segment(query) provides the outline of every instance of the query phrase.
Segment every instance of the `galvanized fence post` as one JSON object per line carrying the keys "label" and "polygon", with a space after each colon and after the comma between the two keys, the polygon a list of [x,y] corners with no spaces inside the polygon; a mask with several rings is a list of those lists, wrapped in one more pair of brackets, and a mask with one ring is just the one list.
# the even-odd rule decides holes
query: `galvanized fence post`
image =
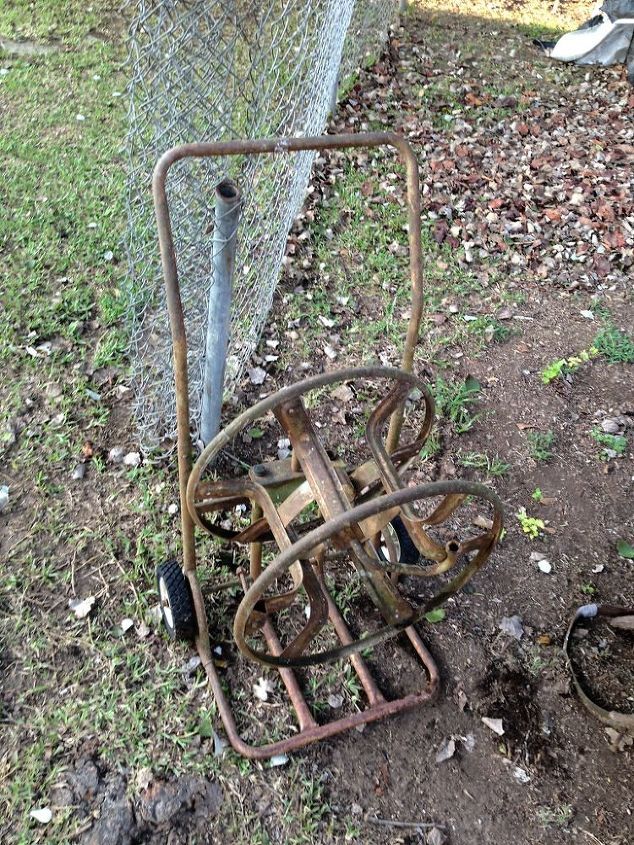
{"label": "galvanized fence post", "polygon": [[233,180],[225,179],[216,188],[215,219],[213,241],[213,284],[210,288],[201,409],[201,423],[200,434],[203,444],[207,445],[218,432],[220,425],[227,351],[228,347],[237,228],[239,222],[241,195]]}

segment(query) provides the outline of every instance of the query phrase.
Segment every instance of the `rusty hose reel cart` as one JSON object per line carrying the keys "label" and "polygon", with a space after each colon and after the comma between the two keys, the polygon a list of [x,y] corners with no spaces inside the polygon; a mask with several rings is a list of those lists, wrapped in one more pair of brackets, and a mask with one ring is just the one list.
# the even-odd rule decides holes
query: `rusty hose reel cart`
{"label": "rusty hose reel cart", "polygon": [[[260,759],[294,750],[317,740],[433,700],[438,690],[438,669],[413,625],[464,585],[487,560],[503,528],[500,499],[484,485],[456,480],[406,486],[404,475],[419,454],[431,430],[435,406],[428,387],[411,372],[423,306],[419,179],[416,157],[407,142],[394,132],[350,135],[187,144],[163,154],[154,171],[153,190],[173,346],[176,391],[183,567],[172,561],[159,567],[157,575],[163,616],[170,634],[194,639],[232,747],[245,756]],[[412,285],[412,306],[401,369],[367,366],[313,376],[270,395],[237,417],[209,443],[192,467],[186,337],[166,190],[167,175],[174,162],[192,157],[270,154],[383,146],[395,147],[407,171],[409,261]],[[298,732],[289,738],[262,745],[250,745],[241,737],[213,660],[204,600],[196,570],[195,527],[224,541],[249,544],[249,573],[238,570],[244,594],[234,618],[233,635],[239,650],[248,658],[278,670],[297,716]],[[365,438],[374,458],[353,469],[329,456],[301,398],[308,392],[339,383],[364,381],[380,382],[383,397],[368,419]],[[368,707],[322,725],[314,719],[293,669],[349,657],[367,698]],[[247,477],[222,481],[202,477],[213,460],[243,428],[271,411],[291,441],[292,457],[251,467]],[[427,676],[423,688],[392,701],[384,697],[360,652],[376,645],[404,631]],[[326,585],[326,571],[334,567],[340,576],[344,567],[354,570],[385,623],[377,630],[355,640]],[[453,536],[439,543],[430,534],[448,522],[463,503],[473,499],[486,502],[492,514],[491,527],[462,541]],[[412,605],[399,590],[400,576],[423,578],[445,574],[460,562],[458,573],[420,606]],[[309,602],[301,630],[283,645],[273,623],[277,614],[289,608],[298,597]],[[406,403],[412,391],[417,391],[424,409],[422,428],[410,443],[399,443]],[[247,503],[251,506],[249,527],[231,531],[210,521],[209,514]],[[328,623],[341,645],[316,652],[310,646]],[[319,517],[304,525],[296,519],[310,506],[318,508]],[[263,566],[263,548],[278,547],[275,559]],[[423,516],[413,506],[431,500],[431,511]],[[385,443],[382,438],[389,419],[389,430]]]}

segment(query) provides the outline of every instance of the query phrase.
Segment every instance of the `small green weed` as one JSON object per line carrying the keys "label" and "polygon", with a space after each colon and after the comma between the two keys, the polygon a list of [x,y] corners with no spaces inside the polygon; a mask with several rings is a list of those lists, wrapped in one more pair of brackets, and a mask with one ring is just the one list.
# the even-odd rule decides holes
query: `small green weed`
{"label": "small green weed", "polygon": [[541,519],[528,516],[526,509],[522,507],[518,511],[516,515],[520,523],[523,532],[528,535],[530,539],[534,539],[538,538],[545,527],[545,522]]}
{"label": "small green weed", "polygon": [[615,435],[604,432],[597,428],[593,428],[589,435],[594,439],[597,444],[604,447],[601,453],[601,458],[607,461],[610,457],[621,456],[625,453],[628,441],[626,437],[622,435]]}
{"label": "small green weed", "polygon": [[583,364],[588,362],[599,354],[599,350],[595,346],[591,346],[589,349],[580,351],[577,355],[555,361],[545,367],[541,374],[541,379],[544,384],[549,384],[560,376],[572,373],[579,369]]}
{"label": "small green weed", "polygon": [[488,476],[495,477],[501,477],[507,474],[510,465],[504,462],[497,456],[492,458],[484,453],[472,452],[466,452],[460,454],[458,458],[460,464],[465,467],[472,468],[484,471]]}
{"label": "small green weed", "polygon": [[542,501],[543,497],[543,493],[539,487],[537,487],[533,492],[531,495],[531,498],[538,503]]}
{"label": "small green weed", "polygon": [[442,450],[442,446],[438,432],[436,428],[434,428],[429,436],[420,452],[420,456],[421,460],[424,460],[432,458],[439,454]]}
{"label": "small green weed", "polygon": [[512,335],[512,331],[511,327],[500,321],[489,317],[479,317],[468,324],[468,331],[473,334],[481,336],[486,342],[491,343],[491,342],[502,343],[507,340]]}
{"label": "small green weed", "polygon": [[609,323],[605,328],[600,331],[595,338],[593,346],[597,349],[600,354],[604,356],[609,363],[634,363],[634,338]]}
{"label": "small green weed", "polygon": [[550,430],[546,432],[532,431],[527,433],[527,439],[531,456],[535,461],[542,462],[548,461],[553,455],[552,447],[555,440],[555,434]]}
{"label": "small green weed", "polygon": [[573,809],[571,805],[566,804],[553,807],[543,807],[539,808],[537,813],[540,823],[545,827],[555,826],[560,827],[564,827],[571,821],[573,814]]}
{"label": "small green weed", "polygon": [[619,556],[625,559],[634,560],[634,545],[633,545],[622,539],[619,539],[616,544],[616,549]]}
{"label": "small green weed", "polygon": [[438,376],[432,391],[436,401],[438,414],[446,416],[455,424],[456,433],[461,434],[468,432],[473,427],[479,416],[471,414],[471,407],[476,400],[480,391],[480,384],[476,379],[470,376],[462,383],[448,381]]}

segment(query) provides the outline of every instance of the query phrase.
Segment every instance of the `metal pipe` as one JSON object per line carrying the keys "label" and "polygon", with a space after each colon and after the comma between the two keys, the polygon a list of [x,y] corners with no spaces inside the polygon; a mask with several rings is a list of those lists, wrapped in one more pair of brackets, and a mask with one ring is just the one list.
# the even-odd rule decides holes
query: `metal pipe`
{"label": "metal pipe", "polygon": [[[342,135],[331,135],[302,138],[280,138],[189,143],[166,150],[157,163],[154,171],[153,188],[165,278],[173,337],[175,342],[174,325],[183,321],[174,250],[169,223],[169,214],[165,192],[166,177],[171,167],[177,162],[187,158],[216,157],[242,155],[279,154],[310,150],[346,149],[390,146],[396,149],[406,168],[409,254],[410,270],[412,285],[412,305],[401,367],[407,372],[411,372],[423,308],[423,283],[422,246],[420,212],[421,208],[418,166],[415,154],[405,138],[393,132],[376,132]],[[390,454],[397,447],[402,421],[402,410],[392,418],[388,435],[387,450]],[[177,395],[179,381],[187,390],[187,374],[182,372],[183,363],[175,357],[175,370],[181,370],[177,375]],[[179,440],[189,440],[189,428],[186,437],[179,434]],[[182,426],[177,417],[179,431]]]}
{"label": "metal pipe", "polygon": [[216,188],[215,220],[213,242],[213,274],[209,297],[207,331],[201,412],[200,436],[204,445],[210,442],[220,429],[227,347],[229,340],[230,315],[236,246],[236,233],[239,220],[241,195],[233,180],[225,179]]}
{"label": "metal pipe", "polygon": [[338,98],[339,79],[337,75],[334,80],[333,85],[331,91],[329,113],[331,118],[335,115],[337,108]]}

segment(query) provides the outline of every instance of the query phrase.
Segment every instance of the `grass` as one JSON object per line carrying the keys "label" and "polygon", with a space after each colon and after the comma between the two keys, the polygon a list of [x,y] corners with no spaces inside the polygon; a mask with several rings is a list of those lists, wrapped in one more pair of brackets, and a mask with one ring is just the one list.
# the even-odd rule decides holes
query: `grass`
{"label": "grass", "polygon": [[567,826],[572,819],[574,814],[572,806],[568,804],[562,804],[560,805],[540,807],[537,812],[537,816],[540,823],[544,828],[553,827],[557,827],[562,828]]}
{"label": "grass", "polygon": [[599,445],[604,447],[601,454],[602,458],[607,459],[612,456],[623,456],[627,447],[628,441],[626,437],[622,435],[615,435],[604,432],[597,428],[593,428],[590,434],[593,440]]}
{"label": "grass", "polygon": [[551,430],[545,432],[535,431],[531,431],[527,432],[527,440],[529,448],[529,454],[536,462],[545,462],[549,460],[553,457],[553,447],[555,440],[555,435]]}
{"label": "grass", "polygon": [[457,434],[463,434],[471,430],[480,416],[472,413],[472,408],[479,396],[480,386],[476,379],[469,377],[464,382],[456,381],[450,381],[438,376],[432,389],[438,415],[447,417],[453,423]]}
{"label": "grass", "polygon": [[[88,29],[104,27],[101,5],[38,3],[37,15],[30,5],[18,2],[0,10],[0,32],[17,37],[47,38],[54,33],[69,49],[34,58],[0,60],[9,71],[0,77],[3,130],[0,139],[0,200],[12,215],[0,215],[1,288],[0,361],[7,376],[0,385],[0,429],[4,432],[18,413],[29,415],[14,444],[5,439],[4,473],[10,488],[10,509],[25,512],[24,532],[9,538],[0,578],[1,628],[12,678],[7,700],[14,715],[2,727],[0,807],[0,838],[7,842],[40,842],[41,834],[28,816],[31,808],[48,805],[52,786],[89,737],[98,737],[100,760],[116,767],[124,756],[131,772],[149,764],[156,771],[208,771],[217,764],[200,753],[197,728],[210,705],[200,676],[186,689],[180,667],[188,650],[160,648],[160,660],[133,631],[115,637],[117,623],[126,616],[151,624],[150,642],[158,636],[147,609],[156,602],[152,571],[173,541],[175,522],[167,517],[165,497],[169,495],[161,469],[115,470],[106,463],[112,401],[91,375],[94,369],[111,365],[125,377],[125,339],[120,330],[124,173],[119,152],[125,128],[123,99],[114,95],[126,85],[121,70],[122,51],[119,44],[85,39]],[[104,477],[102,501],[83,501],[82,490],[69,476],[87,440],[95,445],[94,459],[87,463],[88,478]],[[58,810],[46,830],[46,841],[53,844],[70,840],[75,824],[70,811]],[[95,611],[79,622],[67,608],[68,596],[96,595]],[[111,521],[114,502],[137,513],[138,526]]]}
{"label": "grass", "polygon": [[491,458],[488,454],[474,452],[459,453],[458,460],[459,464],[464,467],[476,469],[482,471],[489,477],[504,477],[508,472],[511,467],[497,456]]}
{"label": "grass", "polygon": [[611,364],[625,363],[630,364],[634,363],[634,338],[625,332],[620,330],[609,322],[597,335],[593,344],[601,355]]}

